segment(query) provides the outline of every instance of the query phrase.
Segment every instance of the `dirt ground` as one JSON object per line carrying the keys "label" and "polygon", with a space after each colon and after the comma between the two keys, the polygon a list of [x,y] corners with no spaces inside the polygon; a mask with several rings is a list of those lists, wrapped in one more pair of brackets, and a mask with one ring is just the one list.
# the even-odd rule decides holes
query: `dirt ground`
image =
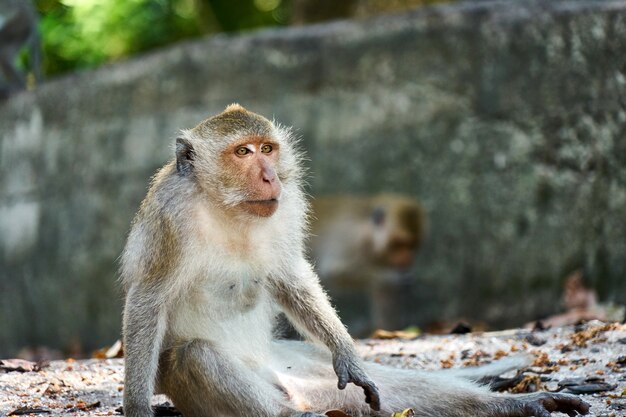
{"label": "dirt ground", "polygon": [[[592,405],[591,416],[626,416],[626,324],[605,324],[597,321],[578,326],[535,331],[517,329],[499,332],[439,336],[427,335],[411,339],[367,339],[358,341],[359,352],[368,360],[405,368],[434,369],[480,365],[501,357],[529,351],[536,357],[535,363],[520,375],[503,375],[501,380],[495,382],[501,388],[516,392],[540,390],[571,392],[579,394]],[[123,389],[123,359],[92,359],[78,360],[54,361],[41,369],[31,369],[33,364],[4,360],[0,364],[0,415],[103,416],[120,415]],[[168,399],[163,396],[154,396],[153,404],[164,405]],[[160,408],[161,415],[173,415],[170,408]]]}

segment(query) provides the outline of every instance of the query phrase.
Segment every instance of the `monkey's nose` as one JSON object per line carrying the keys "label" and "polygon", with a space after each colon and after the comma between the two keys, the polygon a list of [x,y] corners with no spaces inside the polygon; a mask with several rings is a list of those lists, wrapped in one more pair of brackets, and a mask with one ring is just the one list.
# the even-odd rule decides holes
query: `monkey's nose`
{"label": "monkey's nose", "polygon": [[276,178],[275,172],[273,170],[263,169],[262,174],[262,178],[264,182],[270,183],[270,184],[274,182]]}

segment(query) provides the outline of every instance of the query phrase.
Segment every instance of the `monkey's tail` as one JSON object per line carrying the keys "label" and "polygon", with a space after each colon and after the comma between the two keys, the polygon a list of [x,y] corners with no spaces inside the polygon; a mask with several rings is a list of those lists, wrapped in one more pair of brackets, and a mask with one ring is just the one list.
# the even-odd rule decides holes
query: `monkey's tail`
{"label": "monkey's tail", "polygon": [[459,377],[479,382],[485,382],[491,379],[499,376],[509,371],[522,369],[532,364],[534,357],[529,354],[521,354],[504,358],[489,364],[473,367],[446,369],[436,372],[443,374],[456,377]]}

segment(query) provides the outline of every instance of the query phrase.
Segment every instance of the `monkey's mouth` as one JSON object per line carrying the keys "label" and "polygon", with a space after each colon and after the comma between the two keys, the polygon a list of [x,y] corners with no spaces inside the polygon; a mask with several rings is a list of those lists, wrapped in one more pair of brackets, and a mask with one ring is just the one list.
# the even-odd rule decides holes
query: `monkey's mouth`
{"label": "monkey's mouth", "polygon": [[244,209],[250,213],[257,216],[264,217],[268,217],[274,214],[278,207],[278,199],[267,199],[265,200],[249,200],[245,202]]}
{"label": "monkey's mouth", "polygon": [[277,204],[278,204],[278,200],[274,198],[275,199],[259,200],[250,200],[246,201],[247,204],[260,205],[264,205],[271,206]]}

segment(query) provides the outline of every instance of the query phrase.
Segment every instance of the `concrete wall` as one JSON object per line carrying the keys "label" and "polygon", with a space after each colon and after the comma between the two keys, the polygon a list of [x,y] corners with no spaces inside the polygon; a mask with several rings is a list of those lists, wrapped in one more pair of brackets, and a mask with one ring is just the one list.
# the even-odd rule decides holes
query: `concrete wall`
{"label": "concrete wall", "polygon": [[128,227],[153,171],[172,155],[171,144],[179,128],[190,127],[234,101],[297,128],[310,159],[312,193],[397,191],[421,198],[430,215],[430,235],[417,264],[418,283],[411,308],[416,322],[467,315],[500,324],[514,323],[558,310],[556,300],[564,274],[583,267],[603,298],[625,300],[626,288],[626,1],[557,2],[473,2],[430,8],[363,21],[346,21],[294,29],[260,31],[240,36],[216,36],[48,83],[35,92],[20,95],[0,105],[0,357],[26,344],[66,346],[79,339],[89,348],[109,343],[119,335],[120,297],[116,282],[116,259],[122,248]]}

